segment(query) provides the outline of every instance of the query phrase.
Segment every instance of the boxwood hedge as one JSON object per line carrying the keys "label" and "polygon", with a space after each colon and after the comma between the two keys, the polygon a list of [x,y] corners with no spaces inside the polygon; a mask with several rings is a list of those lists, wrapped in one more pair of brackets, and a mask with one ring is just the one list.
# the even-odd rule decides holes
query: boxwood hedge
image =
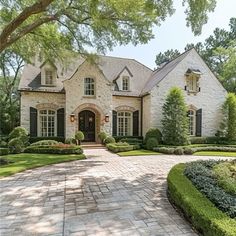
{"label": "boxwood hedge", "polygon": [[168,180],[168,193],[170,201],[174,203],[177,207],[181,209],[187,218],[191,221],[195,228],[206,236],[236,236],[236,230],[235,223],[236,225],[236,220],[231,218],[221,211],[215,207],[213,203],[208,199],[199,191],[195,188],[191,182],[184,174],[185,164],[178,164],[172,168],[168,175],[167,182]]}
{"label": "boxwood hedge", "polygon": [[130,151],[138,148],[135,148],[135,145],[131,145],[127,143],[123,143],[119,142],[120,143],[110,143],[105,146],[107,147],[109,151],[116,153],[121,152]]}

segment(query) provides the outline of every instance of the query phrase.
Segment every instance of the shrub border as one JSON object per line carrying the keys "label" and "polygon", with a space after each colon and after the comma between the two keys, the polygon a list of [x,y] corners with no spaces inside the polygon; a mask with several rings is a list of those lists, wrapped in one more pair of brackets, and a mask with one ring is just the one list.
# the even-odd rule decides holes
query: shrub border
{"label": "shrub border", "polygon": [[236,220],[230,218],[224,213],[215,207],[211,201],[206,198],[203,194],[196,189],[188,178],[184,174],[185,164],[181,163],[174,166],[170,171],[167,178],[168,186],[168,196],[171,202],[173,202],[176,206],[182,210],[184,214],[190,221],[194,226],[194,227],[206,236],[232,236],[236,235],[236,227],[235,229]]}

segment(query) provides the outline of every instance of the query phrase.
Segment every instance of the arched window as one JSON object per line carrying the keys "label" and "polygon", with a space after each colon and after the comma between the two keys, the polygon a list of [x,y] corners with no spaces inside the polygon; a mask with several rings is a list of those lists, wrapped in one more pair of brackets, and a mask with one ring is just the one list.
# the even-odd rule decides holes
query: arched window
{"label": "arched window", "polygon": [[190,110],[188,111],[189,119],[189,133],[191,136],[195,136],[196,132],[195,133],[196,129],[196,111],[194,110]]}
{"label": "arched window", "polygon": [[85,78],[84,81],[84,95],[91,96],[95,95],[95,82],[93,78]]}
{"label": "arched window", "polygon": [[122,90],[124,91],[128,91],[129,89],[129,77],[127,76],[123,76],[122,81]]}
{"label": "arched window", "polygon": [[56,112],[53,110],[40,110],[39,113],[39,132],[39,136],[48,137],[56,136]]}
{"label": "arched window", "polygon": [[121,111],[117,113],[117,132],[118,136],[130,136],[132,133],[132,116],[131,112],[123,111]]}

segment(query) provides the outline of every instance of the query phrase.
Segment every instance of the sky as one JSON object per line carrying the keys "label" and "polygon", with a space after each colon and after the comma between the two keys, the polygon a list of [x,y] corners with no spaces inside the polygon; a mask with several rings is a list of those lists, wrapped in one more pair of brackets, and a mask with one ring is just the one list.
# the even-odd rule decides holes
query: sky
{"label": "sky", "polygon": [[229,21],[231,17],[236,17],[236,0],[217,0],[217,5],[214,12],[208,14],[208,23],[203,26],[202,33],[200,36],[194,36],[190,28],[187,28],[185,18],[184,9],[182,6],[182,0],[174,0],[174,7],[176,10],[172,16],[167,18],[160,26],[154,28],[153,30],[155,37],[146,44],[134,46],[130,44],[125,46],[119,46],[114,48],[113,51],[107,52],[107,55],[112,56],[120,57],[131,58],[135,59],[152,69],[156,66],[155,61],[156,56],[159,52],[163,52],[169,49],[177,49],[182,53],[187,43],[193,43],[202,42],[211,35],[216,27],[223,28],[227,30],[229,29]]}

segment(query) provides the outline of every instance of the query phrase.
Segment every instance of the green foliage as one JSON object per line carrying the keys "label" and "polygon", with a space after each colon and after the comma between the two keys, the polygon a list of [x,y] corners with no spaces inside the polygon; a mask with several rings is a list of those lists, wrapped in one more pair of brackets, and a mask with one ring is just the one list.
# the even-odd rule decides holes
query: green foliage
{"label": "green foliage", "polygon": [[220,132],[222,136],[227,138],[229,140],[236,140],[236,95],[232,93],[229,93],[223,106],[223,116],[224,114],[223,120],[220,127],[221,128]]}
{"label": "green foliage", "polygon": [[134,146],[132,145],[127,144],[129,143],[123,143],[119,142],[121,143],[110,143],[105,146],[108,148],[109,151],[115,152],[113,153],[124,152],[134,150]]}
{"label": "green foliage", "polygon": [[174,154],[175,148],[167,147],[157,147],[153,149],[154,151],[166,154],[171,154],[169,155]]}
{"label": "green foliage", "polygon": [[169,197],[172,202],[183,211],[185,215],[192,223],[196,229],[203,233],[203,235],[212,236],[232,236],[236,235],[235,220],[230,218],[224,213],[215,207],[212,202],[208,199],[200,192],[195,188],[191,182],[183,173],[185,168],[185,164],[178,164],[172,168],[168,175],[167,181],[168,183],[168,187]]}
{"label": "green foliage", "polygon": [[160,142],[161,144],[162,139],[162,135],[159,129],[155,128],[152,128],[148,130],[145,136],[144,143],[147,143],[147,140],[150,138],[155,138],[159,144]]}
{"label": "green foliage", "polygon": [[163,112],[162,127],[163,142],[166,144],[171,145],[184,145],[188,144],[188,125],[189,123],[187,115],[187,108],[185,103],[183,94],[181,89],[176,87],[173,87],[169,92],[168,94],[165,102],[162,109]]}
{"label": "green foliage", "polygon": [[11,163],[13,162],[7,159],[8,158],[2,157],[0,155],[0,166],[7,165]]}
{"label": "green foliage", "polygon": [[158,67],[162,67],[162,63],[164,64],[180,55],[180,52],[177,50],[169,49],[171,50],[168,50],[163,53],[160,52],[156,57],[156,58],[155,62]]}
{"label": "green foliage", "polygon": [[114,137],[117,143],[118,142],[127,142],[125,141],[120,141],[125,139],[129,140],[136,139],[134,140],[139,140],[140,142],[143,141],[143,136],[114,136]]}
{"label": "green foliage", "polygon": [[0,148],[0,156],[7,155],[9,154],[9,148]]}
{"label": "green foliage", "polygon": [[10,139],[21,137],[28,136],[28,133],[26,129],[22,127],[19,126],[19,127],[14,128],[13,130],[9,135],[9,140],[12,140]]}
{"label": "green foliage", "polygon": [[216,178],[214,176],[212,169],[215,165],[219,163],[219,161],[198,161],[196,162],[192,162],[187,164],[184,172],[185,174],[191,181],[198,190],[207,196],[207,198],[211,200],[217,207],[228,215],[233,218],[236,217],[235,197],[232,195],[228,193],[222,188],[218,185]]}
{"label": "green foliage", "polygon": [[25,148],[24,152],[27,153],[32,153],[49,154],[81,154],[83,153],[83,149],[79,146],[70,145],[66,146],[61,146],[61,145],[59,146],[30,146],[26,148]]}
{"label": "green foliage", "polygon": [[218,185],[224,189],[227,192],[236,196],[236,160],[234,160],[230,162],[223,162],[218,164],[214,166],[213,170],[213,174],[217,180]]}
{"label": "green foliage", "polygon": [[134,138],[123,138],[119,140],[121,141],[119,142],[125,142],[130,144],[131,145],[137,145],[142,146],[143,142],[142,139]]}
{"label": "green foliage", "polygon": [[56,145],[60,143],[54,140],[42,140],[40,141],[35,142],[29,145],[32,146],[47,146]]}
{"label": "green foliage", "polygon": [[[43,140],[48,140],[49,138],[49,137],[30,137],[29,140],[30,143],[32,143]],[[50,136],[50,140],[55,140],[55,141],[64,143],[65,139],[64,137],[51,137]]]}
{"label": "green foliage", "polygon": [[157,152],[144,149],[138,149],[140,150],[135,150],[123,152],[119,152],[118,155],[121,156],[143,156],[156,155],[160,155],[160,153],[157,153]]}
{"label": "green foliage", "polygon": [[105,144],[114,143],[116,142],[114,138],[110,136],[109,136],[105,138],[104,142]]}
{"label": "green foliage", "polygon": [[84,140],[84,135],[82,131],[77,131],[75,134],[75,138],[76,142],[80,144],[81,141]]}
{"label": "green foliage", "polygon": [[158,143],[157,139],[153,137],[147,139],[146,146],[147,150],[153,150],[153,148],[157,147]]}
{"label": "green foliage", "polygon": [[104,140],[108,137],[108,134],[105,132],[100,132],[98,135],[99,139],[101,140],[102,144],[104,144]]}
{"label": "green foliage", "polygon": [[184,153],[184,149],[180,147],[179,147],[175,149],[174,152],[175,155],[183,155]]}
{"label": "green foliage", "polygon": [[76,144],[76,142],[75,138],[66,138],[65,143],[68,144]]}
{"label": "green foliage", "polygon": [[9,148],[11,153],[19,153],[23,152],[25,146],[24,143],[20,137],[16,138],[12,138],[8,143]]}
{"label": "green foliage", "polygon": [[0,147],[7,147],[7,142],[2,140],[1,142],[0,140]]}

